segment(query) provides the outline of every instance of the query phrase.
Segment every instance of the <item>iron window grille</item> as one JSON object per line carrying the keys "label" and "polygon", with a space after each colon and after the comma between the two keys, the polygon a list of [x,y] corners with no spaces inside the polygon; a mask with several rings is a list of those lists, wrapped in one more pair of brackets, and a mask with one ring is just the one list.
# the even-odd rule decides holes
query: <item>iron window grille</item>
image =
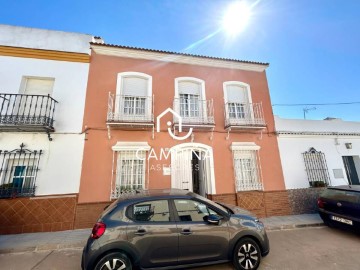
{"label": "iron window grille", "polygon": [[20,149],[15,149],[11,151],[4,150],[0,150],[0,180],[1,178],[0,187],[0,198],[23,197],[29,197],[35,195],[36,183],[37,174],[39,170],[39,166],[40,158],[43,152],[42,150],[38,150],[32,151],[28,149],[24,149],[25,145],[23,143],[20,145]]}
{"label": "iron window grille", "polygon": [[42,126],[47,128],[51,131],[55,130],[54,129],[54,117],[55,107],[58,102],[49,95],[38,95],[16,94],[0,94],[0,126]]}
{"label": "iron window grille", "polygon": [[145,175],[146,161],[145,163],[146,155],[146,150],[123,150],[117,152],[116,159],[116,165],[115,180],[112,186],[112,191],[111,198],[114,199],[120,197],[124,193],[128,193],[137,192],[145,189]]}
{"label": "iron window grille", "polygon": [[311,187],[327,186],[330,182],[330,178],[328,170],[326,161],[325,154],[319,151],[318,150],[317,152],[315,148],[310,148],[309,151],[302,153],[309,183]]}
{"label": "iron window grille", "polygon": [[237,191],[262,190],[263,188],[260,171],[257,150],[234,150],[233,153],[234,168],[235,176],[235,183]]}

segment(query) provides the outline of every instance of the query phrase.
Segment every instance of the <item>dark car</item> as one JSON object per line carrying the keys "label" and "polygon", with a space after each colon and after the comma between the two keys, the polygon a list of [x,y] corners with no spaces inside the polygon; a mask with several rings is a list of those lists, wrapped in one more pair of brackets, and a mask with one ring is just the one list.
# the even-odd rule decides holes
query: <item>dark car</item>
{"label": "dark car", "polygon": [[322,192],[318,200],[319,213],[325,224],[330,226],[335,225],[350,229],[359,230],[360,228],[360,186],[352,185],[347,185],[345,186],[329,187]]}
{"label": "dark car", "polygon": [[269,242],[263,225],[259,220],[237,207],[231,208],[225,205],[221,205],[188,191],[170,189],[172,190],[151,190],[132,195],[124,195],[105,209],[95,225],[83,251],[82,262],[82,270],[129,269],[136,267],[143,269],[154,269],[158,268],[167,269],[186,268],[227,262],[232,261],[237,269],[257,269],[260,263],[261,257],[269,254]]}

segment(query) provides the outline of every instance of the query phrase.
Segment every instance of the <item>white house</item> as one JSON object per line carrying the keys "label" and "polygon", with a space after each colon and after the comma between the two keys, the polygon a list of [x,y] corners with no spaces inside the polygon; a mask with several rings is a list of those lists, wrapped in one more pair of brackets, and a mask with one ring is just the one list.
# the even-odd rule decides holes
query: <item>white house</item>
{"label": "white house", "polygon": [[360,172],[360,122],[356,122],[344,121],[340,119],[328,118],[321,120],[305,120],[283,119],[275,116],[275,123],[282,166],[285,181],[286,189],[300,189],[307,188],[311,186],[323,186],[323,183],[333,186],[348,184],[359,184]]}
{"label": "white house", "polygon": [[[82,125],[90,57],[89,42],[93,41],[92,35],[38,29],[4,25],[0,25],[0,189],[0,220],[4,221],[0,226],[0,233],[59,230],[71,228],[70,221],[74,218],[76,207],[76,197],[78,193],[85,135],[82,131]],[[4,215],[13,209],[16,217]]]}

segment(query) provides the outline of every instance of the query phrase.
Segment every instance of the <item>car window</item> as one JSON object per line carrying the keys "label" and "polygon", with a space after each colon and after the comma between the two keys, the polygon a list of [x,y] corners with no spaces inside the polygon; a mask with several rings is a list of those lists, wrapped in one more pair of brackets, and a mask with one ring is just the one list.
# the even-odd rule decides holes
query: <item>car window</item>
{"label": "car window", "polygon": [[156,200],[154,201],[148,201],[135,204],[130,207],[130,209],[129,218],[135,221],[140,222],[165,222],[170,220],[170,216],[168,202],[167,200]]}
{"label": "car window", "polygon": [[179,200],[174,200],[175,205],[180,221],[185,221],[183,222],[190,221],[197,222],[204,221],[204,216],[207,216],[211,214],[213,215],[217,215],[217,213],[211,209],[206,205],[197,201],[182,199],[177,199]]}
{"label": "car window", "polygon": [[348,202],[355,203],[359,202],[360,193],[344,190],[328,189],[323,192],[322,196],[325,198],[333,200]]}

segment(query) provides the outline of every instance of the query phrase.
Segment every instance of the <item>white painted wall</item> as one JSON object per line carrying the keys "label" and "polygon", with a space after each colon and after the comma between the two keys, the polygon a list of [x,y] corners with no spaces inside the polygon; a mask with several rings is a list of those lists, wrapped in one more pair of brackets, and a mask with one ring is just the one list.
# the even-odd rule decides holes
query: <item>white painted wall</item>
{"label": "white painted wall", "polygon": [[84,109],[86,91],[89,67],[89,63],[83,63],[60,61],[27,58],[0,56],[0,93],[7,93],[18,94],[20,91],[21,82],[24,76],[45,77],[55,78],[52,96],[57,102],[55,110],[55,121],[54,125],[56,132],[81,132]]}
{"label": "white painted wall", "polygon": [[[21,90],[21,84],[24,77],[43,77],[54,78],[54,87],[51,95],[57,102],[54,118],[55,133],[50,134],[54,141],[49,141],[45,133],[0,132],[0,151],[18,149],[21,143],[25,143],[25,148],[32,150],[43,150],[44,154],[40,157],[39,172],[36,181],[36,195],[46,195],[79,193],[80,175],[83,155],[84,139],[84,134],[81,135],[89,67],[89,63],[84,63],[27,58],[4,56],[0,56],[0,93],[18,94]],[[89,43],[93,38],[89,35],[29,28],[0,25],[0,45],[72,52],[90,53]]]}
{"label": "white painted wall", "polygon": [[52,135],[54,141],[50,142],[45,134],[27,133],[8,133],[2,132],[0,135],[0,149],[9,151],[20,148],[21,143],[25,143],[25,148],[32,151],[37,150],[42,150],[43,152],[40,158],[39,169],[38,175],[36,179],[36,195],[48,195],[61,194],[78,193],[81,173],[82,156],[84,144],[84,135],[70,134],[65,135],[61,134],[56,134]]}
{"label": "white painted wall", "polygon": [[[302,155],[303,152],[307,151],[312,147],[319,151],[323,152],[325,155],[329,172],[331,185],[335,186],[338,185],[348,184],[347,178],[343,163],[342,156],[360,156],[360,122],[353,122],[343,121],[338,119],[334,120],[305,120],[283,119],[275,116],[275,124],[277,132],[302,132],[305,134],[278,134],[278,142],[282,166],[285,180],[285,184],[287,189],[305,188],[309,187],[305,166]],[[334,178],[333,169],[341,169],[343,172],[343,178]],[[345,143],[352,143],[352,149],[346,149]],[[319,135],[310,135],[309,132],[315,132]],[[352,136],[339,134],[352,133]],[[329,134],[331,131],[334,135]],[[328,135],[320,135],[324,133]]]}
{"label": "white painted wall", "polygon": [[70,52],[86,53],[90,53],[90,49],[89,42],[93,40],[91,35],[76,33],[58,31],[41,29],[6,25],[0,24],[0,45],[7,46],[52,50]]}

